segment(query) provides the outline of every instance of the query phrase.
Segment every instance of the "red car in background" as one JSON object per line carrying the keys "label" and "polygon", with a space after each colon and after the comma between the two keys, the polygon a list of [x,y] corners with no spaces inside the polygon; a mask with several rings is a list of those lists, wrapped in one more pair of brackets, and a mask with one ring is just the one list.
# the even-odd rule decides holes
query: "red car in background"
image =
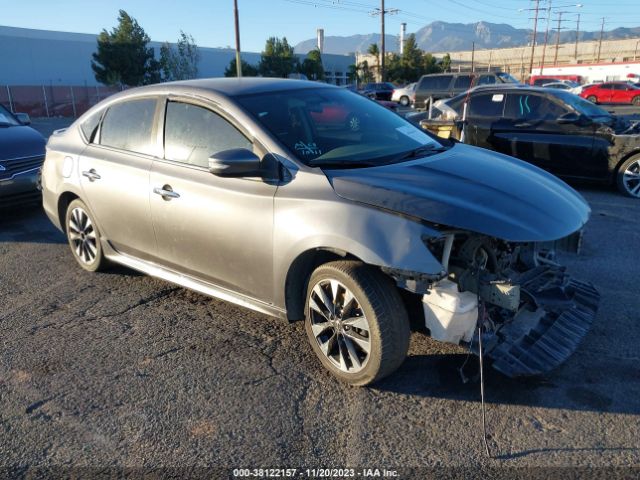
{"label": "red car in background", "polygon": [[585,89],[580,94],[580,96],[594,103],[617,103],[632,104],[640,107],[640,89],[633,84],[625,82],[605,82],[607,83],[597,84]]}

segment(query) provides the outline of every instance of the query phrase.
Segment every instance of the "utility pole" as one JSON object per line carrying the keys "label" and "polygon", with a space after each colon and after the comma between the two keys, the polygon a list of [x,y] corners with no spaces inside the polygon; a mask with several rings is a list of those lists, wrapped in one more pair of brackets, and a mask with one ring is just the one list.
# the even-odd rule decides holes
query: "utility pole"
{"label": "utility pole", "polygon": [[539,11],[539,6],[540,0],[535,0],[535,5],[534,12],[535,10],[534,20],[534,24],[532,36],[531,53],[530,63],[529,68],[529,75],[531,75],[533,67],[535,48],[537,33],[537,27]]}
{"label": "utility pole", "polygon": [[385,9],[385,1],[381,0],[381,7],[377,8],[373,11],[368,13],[372,16],[381,15],[381,34],[380,61],[379,63],[380,67],[380,71],[381,81],[384,82],[385,80],[385,14],[396,14],[401,11],[397,9]]}
{"label": "utility pole", "polygon": [[385,12],[385,5],[384,0],[381,0],[381,16],[380,14],[381,20],[381,44],[380,53],[381,57],[380,62],[380,70],[381,82],[385,82]]}
{"label": "utility pole", "polygon": [[242,77],[242,68],[240,52],[240,45],[239,22],[239,15],[238,11],[237,0],[234,0],[234,9],[235,31],[236,53],[236,73],[238,78]]}
{"label": "utility pole", "polygon": [[475,50],[475,42],[472,42],[472,47],[471,64],[471,71],[474,72],[475,70],[474,64]]}
{"label": "utility pole", "polygon": [[540,74],[542,76],[544,67],[546,51],[548,40],[549,27],[551,19],[551,0],[549,0],[549,5],[547,10],[546,25],[542,55],[540,66]]}
{"label": "utility pole", "polygon": [[577,16],[576,37],[574,55],[576,63],[578,62],[578,50],[580,26],[580,15],[578,12]]}
{"label": "utility pole", "polygon": [[568,13],[570,12],[559,11],[558,13],[557,11],[558,17],[558,24],[557,29],[556,42],[554,60],[554,66],[557,65],[559,47],[561,30],[562,16],[564,13]]}
{"label": "utility pole", "polygon": [[602,41],[603,37],[604,25],[605,21],[605,17],[602,17],[602,21],[600,34],[598,48],[597,60],[596,63],[598,63],[600,62],[601,50]]}

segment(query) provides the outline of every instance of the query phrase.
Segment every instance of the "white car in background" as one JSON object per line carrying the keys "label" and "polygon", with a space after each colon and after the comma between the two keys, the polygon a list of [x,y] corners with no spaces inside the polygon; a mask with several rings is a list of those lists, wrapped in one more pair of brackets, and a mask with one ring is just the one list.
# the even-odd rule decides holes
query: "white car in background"
{"label": "white car in background", "polygon": [[408,106],[411,102],[415,89],[417,82],[413,82],[402,88],[396,89],[392,93],[391,101],[397,102],[404,106]]}

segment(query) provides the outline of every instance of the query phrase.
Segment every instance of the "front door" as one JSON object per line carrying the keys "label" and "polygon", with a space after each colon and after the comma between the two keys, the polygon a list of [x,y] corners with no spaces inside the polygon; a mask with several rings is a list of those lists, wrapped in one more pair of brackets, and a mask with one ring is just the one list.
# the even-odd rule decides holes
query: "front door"
{"label": "front door", "polygon": [[151,212],[158,245],[158,257],[163,264],[198,278],[267,302],[272,301],[272,260],[273,200],[277,187],[260,179],[218,177],[208,171],[208,157],[214,153],[233,148],[255,149],[252,141],[233,125],[230,120],[205,105],[178,101],[167,101],[164,131],[165,159],[154,161],[151,173]]}

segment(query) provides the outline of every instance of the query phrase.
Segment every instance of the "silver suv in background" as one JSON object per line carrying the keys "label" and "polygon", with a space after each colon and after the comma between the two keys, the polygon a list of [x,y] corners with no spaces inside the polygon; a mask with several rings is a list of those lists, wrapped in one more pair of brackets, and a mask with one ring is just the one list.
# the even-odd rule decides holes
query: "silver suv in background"
{"label": "silver suv in background", "polygon": [[430,101],[436,101],[445,98],[451,98],[476,86],[501,84],[508,83],[520,83],[508,73],[500,72],[465,72],[463,73],[454,73],[432,74],[423,75],[417,83],[414,94],[413,106],[416,108],[428,108]]}
{"label": "silver suv in background", "polygon": [[[479,148],[438,140],[372,100],[340,88],[304,81],[258,78],[232,78],[171,83],[128,90],[99,103],[66,130],[50,137],[43,172],[44,209],[52,222],[66,233],[72,254],[80,267],[93,272],[118,263],[214,297],[292,321],[303,319],[310,344],[322,365],[340,379],[354,385],[369,385],[394,371],[405,359],[410,337],[409,311],[439,340],[467,345],[475,352],[480,334],[497,369],[510,376],[538,374],[557,366],[574,351],[595,315],[599,296],[590,285],[571,279],[539,243],[562,238],[582,228],[590,212],[582,197],[556,177],[523,162]],[[357,116],[360,127],[357,131],[335,120],[348,113]]]}

